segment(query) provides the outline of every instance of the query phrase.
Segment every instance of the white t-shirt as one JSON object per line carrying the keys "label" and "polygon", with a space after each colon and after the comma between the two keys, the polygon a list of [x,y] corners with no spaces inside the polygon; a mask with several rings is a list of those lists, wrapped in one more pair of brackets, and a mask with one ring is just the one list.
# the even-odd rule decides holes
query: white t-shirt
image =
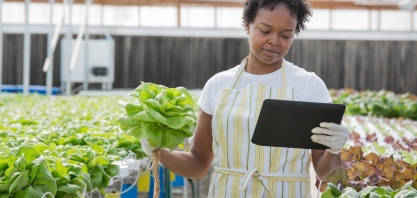
{"label": "white t-shirt", "polygon": [[[319,102],[326,103],[333,102],[326,86],[322,80],[313,72],[308,72],[304,69],[284,60],[287,73],[287,87],[293,87],[296,96],[295,101]],[[199,107],[207,114],[213,115],[217,103],[223,89],[228,88],[228,87],[239,67],[239,65],[227,70],[216,74],[207,81],[204,87],[198,102]],[[281,69],[277,70],[278,71],[263,75],[256,75],[244,72],[235,88],[239,90],[245,88],[247,85],[255,83],[262,83],[275,88],[283,88],[282,80]]]}

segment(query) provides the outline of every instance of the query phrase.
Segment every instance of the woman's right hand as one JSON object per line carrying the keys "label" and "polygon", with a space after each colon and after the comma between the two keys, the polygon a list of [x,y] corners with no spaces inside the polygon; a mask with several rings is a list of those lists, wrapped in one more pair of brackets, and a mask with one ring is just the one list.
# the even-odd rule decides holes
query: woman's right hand
{"label": "woman's right hand", "polygon": [[141,145],[141,147],[144,152],[145,153],[150,156],[154,155],[153,154],[153,152],[156,148],[149,145],[149,143],[147,139],[146,138],[142,138],[140,139]]}

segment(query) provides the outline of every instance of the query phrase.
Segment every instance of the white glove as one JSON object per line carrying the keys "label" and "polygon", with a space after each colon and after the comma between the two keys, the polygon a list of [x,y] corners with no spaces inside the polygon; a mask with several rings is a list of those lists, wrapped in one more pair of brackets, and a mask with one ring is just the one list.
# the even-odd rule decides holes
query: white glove
{"label": "white glove", "polygon": [[334,154],[338,154],[346,143],[349,138],[349,129],[345,126],[332,123],[321,122],[319,127],[312,129],[312,133],[315,134],[311,136],[311,139],[315,142],[326,146],[329,147],[328,151]]}
{"label": "white glove", "polygon": [[141,147],[142,149],[147,155],[152,156],[153,154],[153,152],[156,148],[149,145],[149,143],[147,139],[145,138],[141,138],[140,141],[141,143]]}

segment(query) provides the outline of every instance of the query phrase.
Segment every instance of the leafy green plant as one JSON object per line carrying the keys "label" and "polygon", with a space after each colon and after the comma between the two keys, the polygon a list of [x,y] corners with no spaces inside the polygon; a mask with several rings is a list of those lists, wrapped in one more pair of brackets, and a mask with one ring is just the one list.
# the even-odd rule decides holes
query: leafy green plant
{"label": "leafy green plant", "polygon": [[139,158],[145,157],[138,140],[132,136],[125,134],[120,129],[116,120],[122,109],[116,104],[119,99],[130,99],[126,97],[89,97],[83,96],[61,97],[47,97],[38,95],[0,94],[0,102],[5,105],[0,107],[0,197],[41,197],[46,192],[57,197],[82,197],[84,192],[89,192],[97,190],[104,194],[110,178],[118,174],[119,167],[111,163],[115,160],[119,160],[125,156],[131,151]]}
{"label": "leafy green plant", "polygon": [[360,191],[358,191],[351,187],[348,187],[341,190],[336,186],[332,183],[328,184],[326,191],[320,196],[323,198],[339,198],[337,197],[344,198],[369,198],[373,197],[378,198],[412,198],[417,197],[417,190],[411,186],[412,181],[410,181],[401,188],[394,191],[392,188],[384,186],[380,187],[374,186],[368,186]]}
{"label": "leafy green plant", "polygon": [[[123,101],[119,101],[120,106],[124,107],[126,112],[118,117],[117,120],[120,124],[120,128],[126,132],[126,134],[136,137],[137,139],[146,138],[151,146],[158,148],[167,148],[171,150],[182,144],[185,138],[192,136],[196,124],[195,103],[191,94],[184,87],[170,88],[152,83],[147,83],[141,82],[141,85],[129,95],[137,99],[137,103],[128,103]],[[159,153],[157,148],[152,158],[152,168],[155,180],[155,190],[154,197],[159,197],[159,177],[158,173]]]}
{"label": "leafy green plant", "polygon": [[347,107],[345,112],[349,115],[368,115],[381,116],[387,118],[407,118],[417,120],[417,96],[407,93],[401,95],[397,95],[394,93],[389,91],[383,90],[377,92],[373,91],[366,91],[358,92],[347,89],[338,91],[334,90],[330,91],[332,98],[335,103],[345,104]]}
{"label": "leafy green plant", "polygon": [[196,119],[194,108],[194,100],[185,88],[169,88],[151,83],[143,83],[129,95],[138,99],[138,103],[127,103],[119,100],[120,105],[127,111],[116,119],[120,122],[120,128],[136,138],[147,138],[151,146],[161,148],[167,148],[172,149],[181,144],[186,137],[191,137],[194,131]]}

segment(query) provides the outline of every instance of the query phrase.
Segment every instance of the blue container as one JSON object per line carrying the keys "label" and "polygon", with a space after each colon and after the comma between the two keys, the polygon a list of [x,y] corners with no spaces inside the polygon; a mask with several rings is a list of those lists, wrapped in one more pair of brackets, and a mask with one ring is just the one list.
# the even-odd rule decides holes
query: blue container
{"label": "blue container", "polygon": [[183,187],[184,185],[184,178],[180,176],[175,174],[175,181],[172,182],[172,187]]}
{"label": "blue container", "polygon": [[1,87],[1,88],[0,92],[4,92],[13,93],[17,91],[17,87],[14,85],[4,85],[4,83]]}
{"label": "blue container", "polygon": [[[31,93],[46,94],[46,86],[32,85],[30,85],[29,88],[29,92]],[[52,91],[51,89],[52,95],[56,95],[60,93],[61,92],[60,88],[56,87],[52,87]],[[16,92],[23,92],[23,85],[17,85],[16,88]]]}
{"label": "blue container", "polygon": [[[121,195],[121,198],[137,198],[138,196],[138,192],[137,187],[135,184],[130,190],[126,192]],[[131,184],[123,184],[122,188],[122,192],[131,187],[133,185]]]}

